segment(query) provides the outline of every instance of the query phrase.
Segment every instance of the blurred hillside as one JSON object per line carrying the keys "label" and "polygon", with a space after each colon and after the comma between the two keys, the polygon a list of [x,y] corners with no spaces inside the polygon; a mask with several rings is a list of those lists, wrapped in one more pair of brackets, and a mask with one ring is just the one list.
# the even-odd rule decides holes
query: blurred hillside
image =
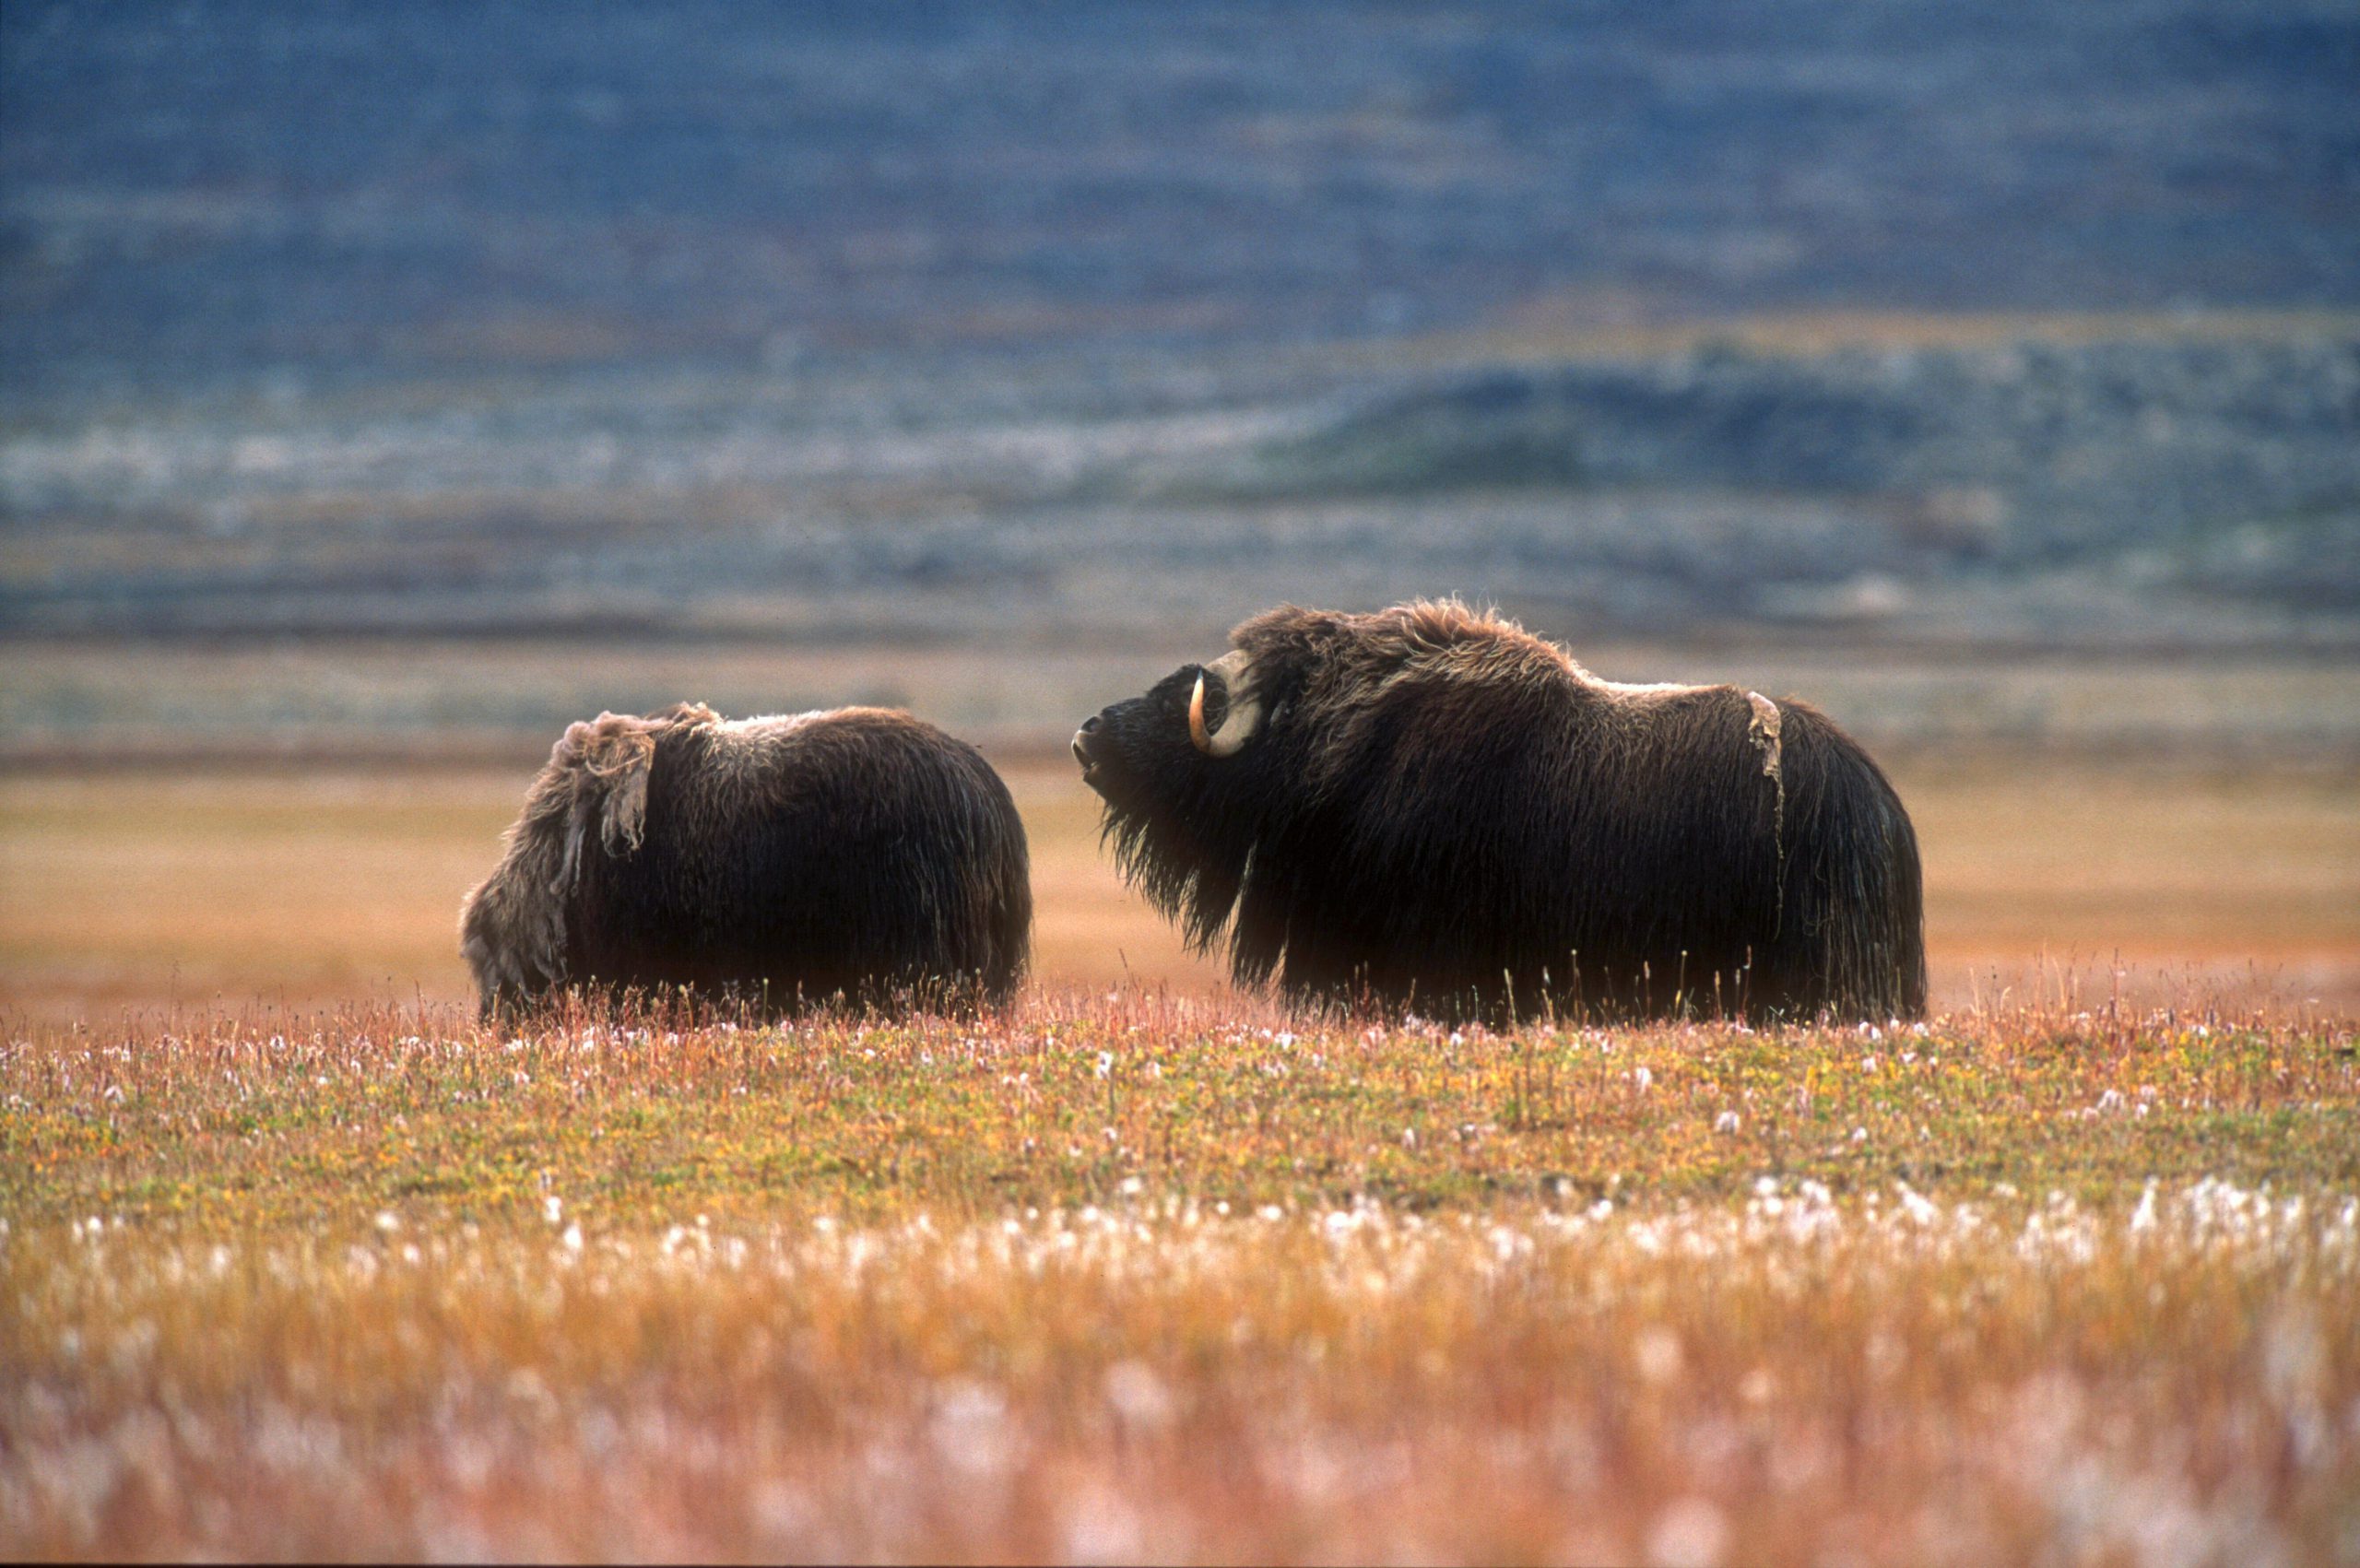
{"label": "blurred hillside", "polygon": [[1365,605],[1449,591],[1497,601],[1540,625],[1591,634],[1835,633],[1939,644],[2094,648],[2360,647],[2360,321],[2237,323],[2238,333],[1926,347],[1890,340],[1801,356],[1717,341],[1650,356],[1413,372],[1326,367],[1327,390],[1186,410],[962,418],[955,385],[920,420],[849,430],[834,410],[740,375],[451,397],[408,407],[358,395],[298,407],[190,410],[67,430],[17,430],[0,450],[0,490],[10,514],[0,629],[18,633],[572,633],[988,642],[1206,636],[1275,598]]}
{"label": "blurred hillside", "polygon": [[1786,6],[971,7],[94,6],[12,4],[0,12],[0,635],[509,634],[1113,644],[1202,637],[1278,596],[1364,606],[1422,592],[1492,598],[1560,635],[1729,636],[2018,648],[2354,650],[2360,630],[2360,13],[2331,4],[1819,4]]}

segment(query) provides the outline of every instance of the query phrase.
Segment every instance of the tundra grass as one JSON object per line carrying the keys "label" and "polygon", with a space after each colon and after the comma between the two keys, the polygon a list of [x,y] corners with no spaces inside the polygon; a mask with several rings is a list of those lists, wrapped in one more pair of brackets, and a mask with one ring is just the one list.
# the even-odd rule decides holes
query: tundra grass
{"label": "tundra grass", "polygon": [[2338,1561],[2360,1552],[2360,1077],[2348,1020],[2111,1008],[1975,1012],[1913,1025],[1754,1032],[1724,1023],[1490,1031],[1294,1018],[1269,1008],[1125,991],[1038,1002],[982,1020],[814,1019],[782,1027],[584,1015],[511,1033],[440,1012],[182,1012],[105,1028],[26,1027],[0,1058],[0,1552],[24,1554],[1824,1561]]}

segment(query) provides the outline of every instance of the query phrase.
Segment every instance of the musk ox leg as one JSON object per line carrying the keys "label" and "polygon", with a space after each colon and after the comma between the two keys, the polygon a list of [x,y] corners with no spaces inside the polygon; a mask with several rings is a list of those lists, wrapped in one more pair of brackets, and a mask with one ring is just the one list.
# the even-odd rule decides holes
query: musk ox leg
{"label": "musk ox leg", "polygon": [[490,877],[467,896],[461,915],[461,949],[478,988],[481,1015],[487,1022],[525,1008],[568,981],[567,945],[569,910],[576,890],[584,842],[594,826],[608,854],[625,854],[639,847],[644,824],[648,783],[657,734],[674,721],[602,713],[597,720],[574,723],[553,748],[548,762],[528,791],[524,810],[503,837],[503,857]]}

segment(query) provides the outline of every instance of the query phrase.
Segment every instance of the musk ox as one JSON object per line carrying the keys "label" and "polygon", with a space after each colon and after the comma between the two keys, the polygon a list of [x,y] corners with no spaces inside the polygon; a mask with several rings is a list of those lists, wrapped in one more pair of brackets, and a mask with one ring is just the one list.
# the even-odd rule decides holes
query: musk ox
{"label": "musk ox", "polygon": [[1754,1020],[1917,1017],[1926,993],[1918,854],[1910,820],[1883,774],[1858,745],[1814,708],[1729,686],[1623,685],[1597,678],[1557,646],[1455,602],[1419,602],[1363,616],[1282,607],[1242,624],[1224,657],[1179,668],[1142,696],[1106,707],[1074,737],[1073,751],[1103,804],[1103,832],[1127,877],[1203,950],[1225,940],[1238,983],[1277,982],[1295,996],[1451,1017],[1530,1017],[1543,1010],[1622,1018],[1720,1012]]}
{"label": "musk ox", "polygon": [[569,726],[530,789],[496,871],[466,900],[461,942],[488,1018],[567,989],[678,988],[775,1011],[836,996],[887,1008],[914,997],[956,1005],[1006,1001],[1027,960],[1032,913],[1026,836],[1005,784],[976,749],[904,713],[866,707],[726,722],[702,704],[681,704],[644,717],[610,713]]}

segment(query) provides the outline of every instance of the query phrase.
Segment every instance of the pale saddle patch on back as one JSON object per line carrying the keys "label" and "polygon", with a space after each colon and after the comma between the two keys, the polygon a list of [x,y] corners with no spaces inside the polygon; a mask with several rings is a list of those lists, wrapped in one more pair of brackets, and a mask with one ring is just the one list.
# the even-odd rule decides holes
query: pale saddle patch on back
{"label": "pale saddle patch on back", "polygon": [[1761,752],[1763,774],[1774,784],[1774,844],[1776,855],[1776,914],[1774,920],[1774,938],[1783,919],[1785,863],[1784,818],[1786,800],[1782,766],[1781,712],[1773,701],[1753,690],[1745,693],[1752,712],[1748,729],[1748,737]]}
{"label": "pale saddle patch on back", "polygon": [[1752,717],[1749,725],[1749,737],[1761,749],[1763,756],[1763,772],[1765,776],[1781,782],[1781,733],[1782,714],[1776,703],[1760,693],[1749,690],[1746,695],[1752,711]]}

